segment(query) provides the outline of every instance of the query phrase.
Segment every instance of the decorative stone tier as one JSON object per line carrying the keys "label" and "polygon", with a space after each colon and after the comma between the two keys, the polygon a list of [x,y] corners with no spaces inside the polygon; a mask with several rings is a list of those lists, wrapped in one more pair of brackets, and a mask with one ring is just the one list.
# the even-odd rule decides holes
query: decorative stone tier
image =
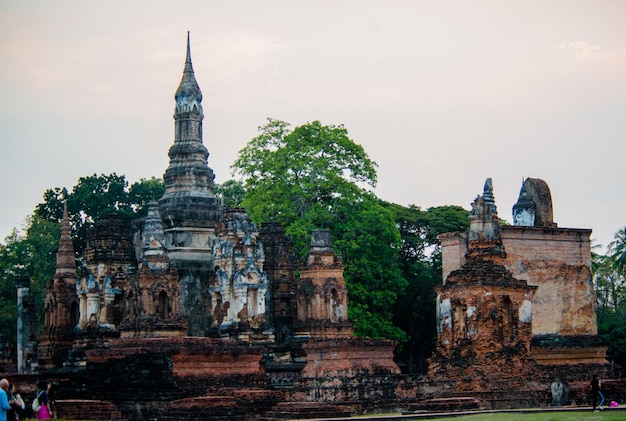
{"label": "decorative stone tier", "polygon": [[375,373],[399,374],[400,370],[393,360],[393,351],[396,344],[390,341],[356,338],[350,339],[341,339],[330,341],[313,339],[302,345],[307,357],[307,365],[301,374],[305,378],[322,378],[328,380],[334,377],[352,377],[364,372]]}
{"label": "decorative stone tier", "polygon": [[249,344],[236,341],[211,338],[189,337],[174,338],[127,339],[110,343],[108,348],[87,350],[86,354],[89,361],[102,363],[114,359],[122,359],[129,355],[146,355],[152,352],[160,352],[171,357],[171,369],[174,376],[181,377],[208,376],[223,377],[241,375],[260,374],[259,364],[265,352],[265,347],[259,344]]}
{"label": "decorative stone tier", "polygon": [[[221,217],[221,201],[217,198],[202,194],[194,195],[193,192],[178,192],[164,195],[159,201],[159,210],[167,231],[172,228],[214,228]],[[173,238],[171,245],[177,246],[179,244],[183,245],[186,240],[181,233],[177,238]]]}
{"label": "decorative stone tier", "polygon": [[568,336],[546,335],[539,335],[532,338],[531,349],[532,355],[539,365],[558,365],[591,364],[606,365],[606,352],[608,347],[601,337],[594,335],[574,335]]}
{"label": "decorative stone tier", "polygon": [[86,262],[89,269],[95,276],[99,275],[96,266],[98,264],[105,263],[112,266],[119,266],[125,271],[128,264],[134,261],[134,251],[130,236],[128,223],[124,221],[122,216],[118,214],[107,214],[99,219],[95,224],[93,229],[89,231],[86,250]]}

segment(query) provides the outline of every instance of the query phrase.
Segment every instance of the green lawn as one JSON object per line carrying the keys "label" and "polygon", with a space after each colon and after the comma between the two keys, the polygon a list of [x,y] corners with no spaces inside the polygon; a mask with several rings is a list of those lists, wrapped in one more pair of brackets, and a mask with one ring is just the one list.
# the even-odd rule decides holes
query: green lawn
{"label": "green lawn", "polygon": [[[590,410],[586,411],[538,412],[515,412],[511,413],[507,412],[488,413],[454,417],[448,417],[434,418],[439,420],[460,421],[577,421],[581,420],[598,421],[621,421],[626,420],[626,410],[614,410],[606,409],[599,413],[595,413]],[[25,421],[37,421],[29,418]],[[54,421],[64,421],[59,418]],[[365,414],[362,418],[368,418]],[[394,414],[388,414],[390,417]],[[354,417],[357,419],[361,417]]]}
{"label": "green lawn", "polygon": [[599,413],[595,413],[590,410],[588,411],[552,412],[530,413],[499,413],[481,414],[450,418],[450,420],[465,421],[497,421],[501,420],[512,421],[570,421],[587,420],[610,421],[626,420],[626,411],[620,410],[606,410]]}

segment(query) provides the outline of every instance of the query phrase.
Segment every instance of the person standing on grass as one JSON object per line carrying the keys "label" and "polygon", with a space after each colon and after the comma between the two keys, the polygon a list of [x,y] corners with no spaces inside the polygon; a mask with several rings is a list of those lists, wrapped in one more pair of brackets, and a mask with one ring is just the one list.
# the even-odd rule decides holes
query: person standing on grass
{"label": "person standing on grass", "polygon": [[7,421],[7,413],[11,408],[7,393],[9,389],[9,383],[7,379],[4,378],[0,380],[0,421]]}
{"label": "person standing on grass", "polygon": [[595,408],[597,408],[598,398],[602,398],[599,405],[599,409],[602,410],[602,406],[605,399],[601,391],[601,382],[597,374],[598,373],[594,373],[590,385],[592,394],[592,398],[593,408],[594,412],[600,412]]}
{"label": "person standing on grass", "polygon": [[25,410],[25,404],[21,396],[17,391],[14,383],[11,383],[9,388],[8,395],[9,403],[12,409],[7,412],[7,421],[19,421],[19,412]]}
{"label": "person standing on grass", "polygon": [[39,389],[36,396],[41,406],[39,410],[35,415],[37,420],[48,420],[52,418],[52,413],[50,405],[49,392],[52,383],[40,382],[38,386]]}

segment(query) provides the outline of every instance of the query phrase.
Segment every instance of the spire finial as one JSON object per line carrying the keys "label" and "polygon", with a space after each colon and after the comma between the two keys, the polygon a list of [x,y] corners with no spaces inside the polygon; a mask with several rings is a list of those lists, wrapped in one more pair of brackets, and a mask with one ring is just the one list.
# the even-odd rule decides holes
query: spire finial
{"label": "spire finial", "polygon": [[187,45],[186,58],[185,67],[184,71],[193,71],[191,56],[190,47],[190,31],[188,31],[187,34]]}
{"label": "spire finial", "polygon": [[176,110],[177,113],[184,112],[196,112],[202,115],[202,109],[201,104],[202,98],[202,94],[195,78],[191,57],[190,42],[190,33],[188,30],[187,37],[187,44],[186,57],[182,80],[175,95],[176,103],[177,103]]}

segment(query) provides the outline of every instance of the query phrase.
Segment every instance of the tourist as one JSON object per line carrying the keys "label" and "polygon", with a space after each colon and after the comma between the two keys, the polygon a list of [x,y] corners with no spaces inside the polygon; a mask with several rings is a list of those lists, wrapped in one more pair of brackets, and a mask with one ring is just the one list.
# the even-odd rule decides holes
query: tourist
{"label": "tourist", "polygon": [[[594,373],[590,385],[592,394],[592,398],[593,408],[594,412],[598,412],[603,409],[602,406],[604,402],[605,398],[601,391],[601,382],[598,377],[597,373]],[[597,408],[598,398],[602,398],[599,405],[599,410],[595,409]]]}
{"label": "tourist", "polygon": [[19,412],[25,410],[25,404],[21,396],[17,391],[14,383],[12,383],[9,388],[8,395],[9,403],[12,409],[7,412],[7,421],[19,421]]}
{"label": "tourist", "polygon": [[52,413],[50,403],[49,394],[52,384],[51,382],[47,382],[40,381],[38,385],[38,391],[36,396],[40,404],[40,408],[35,415],[37,420],[46,420],[51,419],[51,415]]}
{"label": "tourist", "polygon": [[9,398],[8,400],[9,383],[7,379],[4,378],[0,380],[0,421],[7,421],[7,413],[11,408]]}

